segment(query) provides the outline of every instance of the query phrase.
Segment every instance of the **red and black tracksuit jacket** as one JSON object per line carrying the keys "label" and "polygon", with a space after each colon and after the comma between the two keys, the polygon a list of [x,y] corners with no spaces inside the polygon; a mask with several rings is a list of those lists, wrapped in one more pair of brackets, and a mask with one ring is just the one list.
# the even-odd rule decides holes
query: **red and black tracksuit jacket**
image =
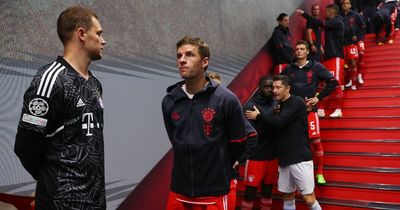
{"label": "red and black tracksuit jacket", "polygon": [[[276,149],[276,129],[273,127],[265,123],[264,121],[255,119],[257,120],[249,120],[250,122],[256,130],[258,134],[258,143],[254,153],[249,159],[252,160],[272,160],[277,158]],[[265,96],[260,92],[258,91],[249,102],[245,107],[244,110],[253,110],[255,105],[262,112],[266,112],[270,109],[275,105],[277,105],[277,103],[272,96]]]}
{"label": "red and black tracksuit jacket", "polygon": [[318,84],[323,81],[326,81],[326,86],[319,92],[318,99],[321,100],[335,90],[335,89],[338,84],[337,80],[333,76],[322,64],[316,61],[310,60],[302,69],[295,64],[290,64],[283,70],[282,74],[290,77],[291,81],[291,94],[302,97],[304,99],[305,97],[310,98],[315,97],[318,88]]}
{"label": "red and black tracksuit jacket", "polygon": [[[346,14],[343,11],[342,14],[341,14],[344,20],[344,45],[351,45],[357,43],[357,41],[362,40],[363,40],[364,32],[366,28],[366,26],[363,20],[359,14],[351,10]],[[357,40],[354,41],[352,37],[356,36]]]}
{"label": "red and black tracksuit jacket", "polygon": [[[248,156],[252,154],[251,150],[257,145],[257,133],[244,117],[243,111],[240,103],[236,96],[229,90],[215,83],[208,78],[206,78],[209,82],[205,89],[195,94],[193,98],[189,99],[182,89],[183,81],[171,86],[167,89],[167,93],[162,102],[162,108],[165,126],[170,140],[173,147],[174,157],[171,186],[171,190],[176,193],[189,197],[217,196],[227,194],[230,189],[230,181],[233,175],[232,166],[234,153],[241,150],[234,147],[244,147],[243,142],[247,146],[245,152]],[[241,156],[239,161],[244,162],[248,157]]]}
{"label": "red and black tracksuit jacket", "polygon": [[280,64],[285,64],[289,63],[294,59],[292,43],[291,42],[291,35],[289,29],[289,28],[278,25],[278,26],[274,28],[274,31],[269,41],[269,44],[272,57],[275,65]]}

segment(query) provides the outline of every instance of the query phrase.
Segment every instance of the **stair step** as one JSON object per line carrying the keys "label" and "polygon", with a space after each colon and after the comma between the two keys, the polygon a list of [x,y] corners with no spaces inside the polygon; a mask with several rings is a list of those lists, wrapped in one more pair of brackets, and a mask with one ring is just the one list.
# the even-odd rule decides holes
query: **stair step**
{"label": "stair step", "polygon": [[329,139],[340,140],[353,139],[356,137],[360,139],[369,140],[379,139],[386,140],[395,139],[399,139],[400,135],[400,130],[398,129],[328,129],[322,128],[321,131],[321,138],[329,140]]}
{"label": "stair step", "polygon": [[396,51],[392,50],[390,51],[382,50],[378,51],[378,50],[371,53],[369,53],[369,52],[364,55],[364,58],[368,60],[369,58],[374,57],[381,57],[379,56],[385,57],[389,57],[396,56],[398,53]]}
{"label": "stair step", "polygon": [[[385,80],[381,79],[383,80],[365,80],[364,84],[360,85],[364,87],[373,86],[386,86],[384,87],[391,86],[399,86],[400,84],[400,80],[396,80],[392,79]],[[400,72],[400,69],[399,70]]]}
{"label": "stair step", "polygon": [[365,54],[365,55],[363,59],[364,62],[366,63],[381,62],[385,61],[386,62],[393,62],[393,60],[397,60],[400,59],[400,55],[398,54],[391,56],[368,56],[368,54]]}
{"label": "stair step", "polygon": [[[374,44],[375,46],[376,41],[376,37],[374,33],[368,33],[370,34],[365,34],[364,40],[365,44]],[[398,35],[397,37],[397,33],[398,33],[396,30],[396,37],[395,35],[394,40],[399,40],[400,38]]]}
{"label": "stair step", "polygon": [[350,152],[324,152],[324,165],[341,166],[345,166],[352,167],[350,166],[365,167],[389,167],[400,168],[400,153],[372,153]]}
{"label": "stair step", "polygon": [[323,147],[325,152],[360,152],[377,153],[381,152],[394,153],[400,151],[400,140],[322,140]]}
{"label": "stair step", "polygon": [[342,120],[344,118],[351,118],[356,117],[363,118],[363,117],[367,118],[374,117],[380,117],[384,118],[389,117],[396,117],[400,116],[400,107],[371,107],[373,108],[368,107],[364,107],[362,108],[348,108],[342,109],[343,116]]}
{"label": "stair step", "polygon": [[343,182],[328,182],[325,186],[321,186],[316,189],[316,196],[327,197],[335,199],[348,199],[369,201],[378,202],[398,203],[400,200],[400,186],[396,185],[371,184]]}
{"label": "stair step", "polygon": [[369,183],[375,183],[393,185],[400,185],[400,168],[383,168],[361,167],[354,167],[332,166],[324,166],[324,176],[327,182],[346,182]]}
{"label": "stair step", "polygon": [[363,75],[364,80],[375,79],[388,79],[386,80],[396,79],[400,77],[400,71],[398,70],[393,70],[391,71],[372,72],[368,72],[366,71]]}
{"label": "stair step", "polygon": [[[378,203],[369,202],[363,201],[356,201],[348,200],[336,199],[317,197],[317,199],[323,210],[367,210],[372,208],[369,206],[375,207]],[[281,196],[278,194],[274,194],[273,199],[272,210],[282,210],[283,204]],[[301,196],[297,195],[296,198],[296,210],[307,210],[309,209],[305,203]],[[396,209],[400,205],[384,203],[384,204],[379,203],[382,207],[376,209],[380,209],[387,210],[392,209]],[[240,205],[244,196],[244,192],[238,192],[237,195],[236,206],[236,210],[241,210]],[[262,197],[259,193],[255,202],[254,203],[254,209],[259,209],[259,199]]]}
{"label": "stair step", "polygon": [[400,85],[391,86],[387,85],[389,86],[380,85],[377,85],[373,86],[363,86],[357,87],[357,90],[372,90],[372,89],[376,90],[389,89],[400,88]]}
{"label": "stair step", "polygon": [[[400,209],[400,203],[393,203],[375,202],[360,200],[336,199],[317,196],[317,199],[321,206],[323,210],[367,210],[374,209],[385,210],[389,210]],[[273,199],[273,203],[272,210],[281,210],[283,206],[281,195],[278,193],[274,193],[272,197]],[[297,194],[296,197],[296,210],[307,210],[309,209],[301,196]],[[244,196],[244,191],[237,191],[237,197],[236,204],[237,210],[240,210],[240,206]],[[256,199],[254,203],[254,209],[259,209],[259,199],[261,198],[261,194],[259,192]]]}
{"label": "stair step", "polygon": [[397,55],[399,51],[398,49],[398,45],[395,45],[391,46],[387,46],[390,47],[394,47],[392,48],[387,48],[389,49],[379,47],[371,49],[368,49],[368,52],[366,54],[369,56],[393,56]]}
{"label": "stair step", "polygon": [[[381,51],[396,51],[396,49],[398,53],[398,49],[399,45],[397,42],[397,44],[389,45],[381,46],[373,45],[375,44],[368,46],[366,46],[366,50],[367,54],[372,54],[370,53],[374,54],[374,52]],[[399,39],[398,43],[400,41]]]}
{"label": "stair step", "polygon": [[375,118],[369,117],[371,118],[352,118],[330,119],[321,119],[320,122],[321,128],[389,128],[396,128],[400,129],[400,119],[399,117],[387,118]]}
{"label": "stair step", "polygon": [[343,104],[342,108],[349,108],[368,107],[395,107],[400,106],[400,97],[396,98],[392,97],[383,97],[381,98],[345,98]]}
{"label": "stair step", "polygon": [[[382,89],[378,90],[370,89],[359,89],[355,91],[351,91],[351,90],[344,91],[344,98],[368,98],[375,97],[379,98],[384,97],[400,97],[400,88],[395,88],[391,89]],[[369,83],[375,80],[365,80],[365,83]],[[399,80],[400,82],[400,78],[399,76]]]}
{"label": "stair step", "polygon": [[371,73],[376,72],[374,73],[390,74],[390,72],[395,72],[400,70],[400,66],[391,64],[390,65],[382,66],[363,66],[363,71],[366,72]]}

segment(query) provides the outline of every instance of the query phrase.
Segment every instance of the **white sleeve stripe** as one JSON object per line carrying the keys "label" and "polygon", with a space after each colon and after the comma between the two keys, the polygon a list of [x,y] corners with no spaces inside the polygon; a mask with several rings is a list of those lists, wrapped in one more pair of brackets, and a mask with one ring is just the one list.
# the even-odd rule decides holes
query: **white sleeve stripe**
{"label": "white sleeve stripe", "polygon": [[64,129],[64,125],[60,127],[53,132],[53,133],[46,135],[46,137],[52,137],[58,133],[60,131]]}
{"label": "white sleeve stripe", "polygon": [[59,73],[64,69],[66,68],[63,66],[58,70],[57,71],[53,77],[51,83],[47,92],[47,93],[46,97],[48,98],[50,97],[50,93],[51,93],[53,87]]}
{"label": "white sleeve stripe", "polygon": [[43,85],[45,79],[48,73],[54,66],[57,62],[53,62],[53,63],[45,72],[42,76],[39,87],[37,91],[37,95],[39,95]]}
{"label": "white sleeve stripe", "polygon": [[38,95],[45,96],[46,91],[50,81],[56,71],[60,66],[61,64],[59,63],[58,65],[51,70],[49,72],[47,76],[46,74],[46,79],[43,87],[41,91],[41,94]]}

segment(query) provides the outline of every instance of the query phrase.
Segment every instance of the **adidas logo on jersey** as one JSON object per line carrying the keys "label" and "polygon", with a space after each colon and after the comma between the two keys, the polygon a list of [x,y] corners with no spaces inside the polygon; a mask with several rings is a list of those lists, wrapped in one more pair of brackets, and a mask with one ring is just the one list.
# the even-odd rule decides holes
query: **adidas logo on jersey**
{"label": "adidas logo on jersey", "polygon": [[80,97],[76,105],[76,107],[81,107],[86,105]]}

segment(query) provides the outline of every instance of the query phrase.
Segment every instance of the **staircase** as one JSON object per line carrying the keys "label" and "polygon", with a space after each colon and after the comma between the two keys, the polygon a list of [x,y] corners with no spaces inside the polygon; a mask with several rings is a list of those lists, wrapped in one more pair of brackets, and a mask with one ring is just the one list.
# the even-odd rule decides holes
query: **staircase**
{"label": "staircase", "polygon": [[[344,117],[340,119],[321,119],[321,133],[325,156],[325,177],[328,183],[324,186],[318,186],[315,190],[317,198],[324,210],[391,209],[400,209],[400,61],[400,38],[396,39],[394,45],[375,46],[374,35],[370,34],[365,37],[366,50],[364,70],[364,85],[355,91],[346,90],[343,111]],[[273,209],[282,209],[282,202],[275,189],[274,204]],[[244,187],[241,182],[238,189],[238,199],[237,206],[239,206],[243,195]],[[308,209],[300,197],[296,197],[297,209]]]}

